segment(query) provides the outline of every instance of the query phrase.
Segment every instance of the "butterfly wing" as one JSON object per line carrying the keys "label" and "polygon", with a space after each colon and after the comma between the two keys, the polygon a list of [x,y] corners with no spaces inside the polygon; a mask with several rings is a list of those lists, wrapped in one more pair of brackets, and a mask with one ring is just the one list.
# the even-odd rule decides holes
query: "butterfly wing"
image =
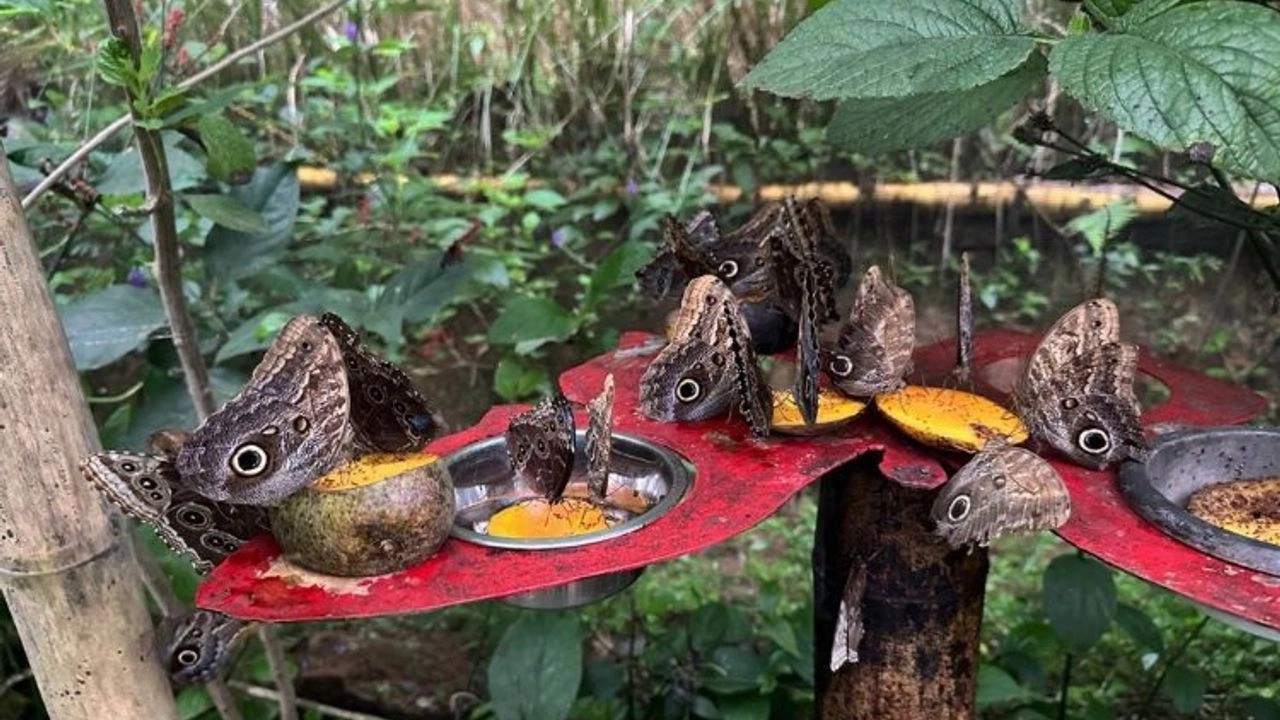
{"label": "butterfly wing", "polygon": [[974,543],[983,546],[1007,532],[1058,528],[1069,518],[1071,509],[1070,498],[1062,479],[1049,463],[1034,453],[1019,447],[1004,445],[985,450],[977,454],[944,485],[931,508],[931,517],[935,525],[935,533],[955,548]]}
{"label": "butterfly wing", "polygon": [[909,293],[884,279],[878,267],[873,264],[865,274],[847,320],[843,325],[834,347],[823,349],[824,368],[834,384],[847,394],[856,397],[864,397],[896,390],[902,386],[904,376],[910,370],[915,330],[914,303]]}
{"label": "butterfly wing", "polygon": [[1014,391],[1014,405],[1033,436],[1051,446],[1076,463],[1097,469],[1126,458],[1145,459],[1146,447],[1139,419],[1139,408],[1134,390],[1138,353],[1136,346],[1119,341],[1119,321],[1117,307],[1107,299],[1093,299],[1076,306],[1054,324],[1033,353]]}
{"label": "butterfly wing", "polygon": [[351,421],[355,441],[360,450],[391,453],[419,450],[437,429],[434,413],[423,396],[400,368],[372,354],[361,341],[358,334],[336,314],[326,313],[320,317],[320,323],[336,337],[346,367]]}
{"label": "butterfly wing", "polygon": [[713,275],[704,275],[692,281],[686,289],[671,340],[647,367],[640,384],[640,409],[649,418],[669,422],[696,421],[718,416],[737,405],[746,412],[755,433],[764,435],[768,430],[768,410],[771,406],[767,385],[761,376],[750,340],[750,334],[736,300],[725,285]]}
{"label": "butterfly wing", "polygon": [[290,320],[267,352],[244,389],[194,431],[178,453],[175,463],[184,482],[209,499],[244,504],[273,505],[332,469],[347,457],[350,441],[348,384],[339,343],[315,316],[302,315]]}
{"label": "butterfly wing", "polygon": [[161,640],[160,654],[172,680],[181,685],[192,683],[206,682],[218,676],[229,661],[236,647],[252,627],[251,623],[207,610],[196,610],[189,614],[166,621],[157,635]]}
{"label": "butterfly wing", "polygon": [[599,501],[603,501],[607,495],[612,445],[612,419],[614,392],[614,377],[610,373],[605,379],[601,393],[587,404],[589,423],[585,440],[585,450],[587,457],[587,479],[590,496]]}
{"label": "butterfly wing", "polygon": [[204,572],[218,564],[247,540],[269,529],[266,513],[260,508],[219,503],[203,497],[184,485],[174,463],[167,457],[143,454],[109,452],[91,455],[81,465],[82,473],[103,495],[127,514],[153,527],[160,538],[175,551],[189,557],[197,571]]}
{"label": "butterfly wing", "polygon": [[572,408],[566,398],[558,390],[529,410],[514,417],[510,422],[505,435],[509,460],[518,480],[536,493],[555,503],[561,498],[570,478],[574,462],[575,429]]}
{"label": "butterfly wing", "polygon": [[859,661],[858,647],[865,633],[865,628],[862,612],[862,606],[867,584],[867,569],[865,564],[856,558],[847,578],[836,619],[836,627],[830,662],[830,670],[834,673],[846,665],[855,663]]}

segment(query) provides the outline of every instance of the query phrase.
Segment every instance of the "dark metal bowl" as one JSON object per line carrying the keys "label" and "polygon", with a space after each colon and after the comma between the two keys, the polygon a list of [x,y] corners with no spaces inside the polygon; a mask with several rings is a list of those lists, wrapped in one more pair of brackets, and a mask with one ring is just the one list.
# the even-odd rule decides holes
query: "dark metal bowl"
{"label": "dark metal bowl", "polygon": [[[611,539],[638,530],[665,514],[681,500],[691,484],[693,473],[689,463],[671,450],[635,436],[615,433],[613,437],[609,486],[611,494],[616,488],[631,488],[650,501],[648,509],[607,529],[568,537],[526,539],[490,536],[475,529],[477,523],[483,522],[500,510],[530,496],[517,487],[506,451],[505,439],[501,436],[485,439],[459,449],[445,458],[453,480],[457,511],[451,533],[457,539],[489,547],[517,550],[549,550],[583,546]],[[636,568],[582,579],[555,587],[507,596],[503,602],[521,607],[541,609],[557,609],[575,607],[604,599],[629,587],[642,573],[645,568]],[[576,485],[585,484],[584,451],[585,431],[579,430],[575,438],[578,450],[570,486],[570,495]]]}
{"label": "dark metal bowl", "polygon": [[1119,474],[1120,487],[1135,511],[1142,517],[1184,543],[1216,557],[1268,574],[1280,575],[1280,547],[1221,529],[1192,515],[1186,508],[1189,497],[1203,487],[1241,480],[1280,476],[1280,428],[1226,427],[1189,430],[1165,434],[1153,443],[1147,463],[1125,463]]}

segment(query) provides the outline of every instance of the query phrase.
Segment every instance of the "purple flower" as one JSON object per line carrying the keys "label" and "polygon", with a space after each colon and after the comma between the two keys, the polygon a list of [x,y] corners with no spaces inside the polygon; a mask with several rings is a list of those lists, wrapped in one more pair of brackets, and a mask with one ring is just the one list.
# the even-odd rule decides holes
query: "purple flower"
{"label": "purple flower", "polygon": [[551,241],[554,246],[559,249],[562,249],[568,238],[567,228],[561,227],[553,231],[551,235]]}
{"label": "purple flower", "polygon": [[628,178],[625,188],[626,195],[632,196],[637,195],[639,191],[639,187],[633,178]]}
{"label": "purple flower", "polygon": [[127,284],[139,288],[146,288],[148,284],[147,276],[141,267],[133,267],[128,273],[126,279]]}
{"label": "purple flower", "polygon": [[348,41],[352,43],[356,43],[359,37],[359,27],[355,21],[347,20],[344,26],[344,34]]}

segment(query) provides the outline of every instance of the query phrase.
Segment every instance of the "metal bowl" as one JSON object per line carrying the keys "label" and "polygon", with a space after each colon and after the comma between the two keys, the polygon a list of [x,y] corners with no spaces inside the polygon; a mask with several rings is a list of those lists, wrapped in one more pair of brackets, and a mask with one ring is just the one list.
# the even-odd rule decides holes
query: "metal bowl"
{"label": "metal bowl", "polygon": [[1280,575],[1280,547],[1221,529],[1192,515],[1186,508],[1189,497],[1203,487],[1228,482],[1280,475],[1280,428],[1225,427],[1198,429],[1165,434],[1153,443],[1147,463],[1127,463],[1121,468],[1119,478],[1121,488],[1134,510],[1145,519],[1184,543],[1216,557],[1268,574]]}
{"label": "metal bowl", "polygon": [[[517,486],[509,461],[504,436],[492,437],[461,448],[445,458],[453,480],[457,510],[451,534],[457,539],[489,547],[532,551],[578,547],[608,540],[638,530],[662,516],[679,502],[690,486],[693,474],[691,465],[671,450],[635,436],[616,433],[612,437],[612,448],[609,486],[611,494],[618,488],[630,488],[650,501],[648,509],[604,530],[567,537],[526,539],[491,536],[475,530],[476,523],[485,521],[498,511],[530,496]],[[644,572],[642,567],[582,579],[554,587],[506,596],[502,602],[520,607],[539,609],[559,609],[575,607],[604,599],[629,587]],[[571,495],[576,486],[585,485],[585,431],[579,430],[576,435],[575,465],[569,486]]]}

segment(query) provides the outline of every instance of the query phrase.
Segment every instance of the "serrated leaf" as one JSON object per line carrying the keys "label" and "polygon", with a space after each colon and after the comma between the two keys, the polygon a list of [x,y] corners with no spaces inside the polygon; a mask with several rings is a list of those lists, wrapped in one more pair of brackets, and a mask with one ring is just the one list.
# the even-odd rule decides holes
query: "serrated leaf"
{"label": "serrated leaf", "polygon": [[133,87],[137,77],[137,72],[128,43],[116,36],[111,36],[100,44],[95,59],[95,68],[102,79],[109,84],[127,88]]}
{"label": "serrated leaf", "polygon": [[261,214],[247,207],[243,203],[231,196],[220,194],[186,194],[181,197],[195,212],[219,225],[229,229],[245,233],[264,233],[270,230]]}
{"label": "serrated leaf", "polygon": [[1203,703],[1205,692],[1208,686],[1208,679],[1202,671],[1178,664],[1170,667],[1161,686],[1162,693],[1170,699],[1175,710],[1182,714],[1189,714],[1198,710]]}
{"label": "serrated leaf", "polygon": [[978,685],[976,699],[977,707],[982,707],[1022,701],[1035,697],[1035,694],[1017,683],[1012,676],[999,667],[983,663],[980,667],[977,681]]}
{"label": "serrated leaf", "polygon": [[745,85],[785,96],[818,99],[892,97],[966,90],[993,81],[1020,66],[1035,47],[1035,40],[1020,33],[1021,0],[856,0],[835,0],[800,23],[746,76]]}
{"label": "serrated leaf", "polygon": [[219,112],[201,116],[197,122],[197,129],[205,149],[207,166],[210,176],[220,181],[235,184],[243,182],[253,172],[256,162],[253,144],[239,129],[239,128]]}
{"label": "serrated leaf", "polygon": [[839,104],[828,127],[828,137],[833,144],[867,155],[924,147],[983,127],[1006,111],[1021,99],[1047,75],[1047,63],[1037,51],[1018,69],[991,82],[963,91],[918,94],[902,98],[846,99]]}
{"label": "serrated leaf", "polygon": [[1224,1],[1180,5],[1139,22],[1133,20],[1145,3],[1126,16],[1122,31],[1094,33],[1064,38],[1050,52],[1050,69],[1065,91],[1091,110],[1099,112],[1123,128],[1169,149],[1184,151],[1195,143],[1208,142],[1217,149],[1216,162],[1229,170],[1265,180],[1280,180],[1280,13],[1251,3]]}
{"label": "serrated leaf", "polygon": [[579,621],[573,613],[550,614],[529,612],[522,615],[506,629],[490,661],[488,669],[488,687],[493,711],[499,720],[562,720],[568,716],[577,695],[582,673],[582,653]]}
{"label": "serrated leaf", "polygon": [[550,298],[522,296],[515,296],[508,300],[502,310],[489,329],[488,336],[489,341],[496,344],[515,345],[517,354],[529,354],[545,343],[566,340],[577,331],[577,323],[572,314]]}
{"label": "serrated leaf", "polygon": [[278,163],[271,166],[258,169],[249,183],[231,188],[230,195],[252,210],[259,212],[268,226],[266,233],[244,233],[215,225],[206,237],[203,255],[207,272],[213,277],[228,281],[248,277],[276,261],[282,253],[292,235],[300,203],[300,189],[296,172],[291,164]]}
{"label": "serrated leaf", "polygon": [[1043,579],[1043,599],[1046,612],[1055,635],[1072,652],[1079,654],[1084,652],[1098,641],[1110,626],[1116,610],[1116,591],[1111,571],[1096,560],[1073,554],[1056,557],[1046,569]]}
{"label": "serrated leaf", "polygon": [[1116,618],[1117,625],[1135,640],[1140,647],[1158,652],[1164,650],[1163,638],[1159,628],[1151,618],[1139,609],[1124,603],[1117,605]]}
{"label": "serrated leaf", "polygon": [[168,324],[158,293],[149,289],[141,289],[128,285],[114,285],[76,299],[61,310],[62,322],[78,371],[90,370],[106,366],[144,345],[152,334]]}

